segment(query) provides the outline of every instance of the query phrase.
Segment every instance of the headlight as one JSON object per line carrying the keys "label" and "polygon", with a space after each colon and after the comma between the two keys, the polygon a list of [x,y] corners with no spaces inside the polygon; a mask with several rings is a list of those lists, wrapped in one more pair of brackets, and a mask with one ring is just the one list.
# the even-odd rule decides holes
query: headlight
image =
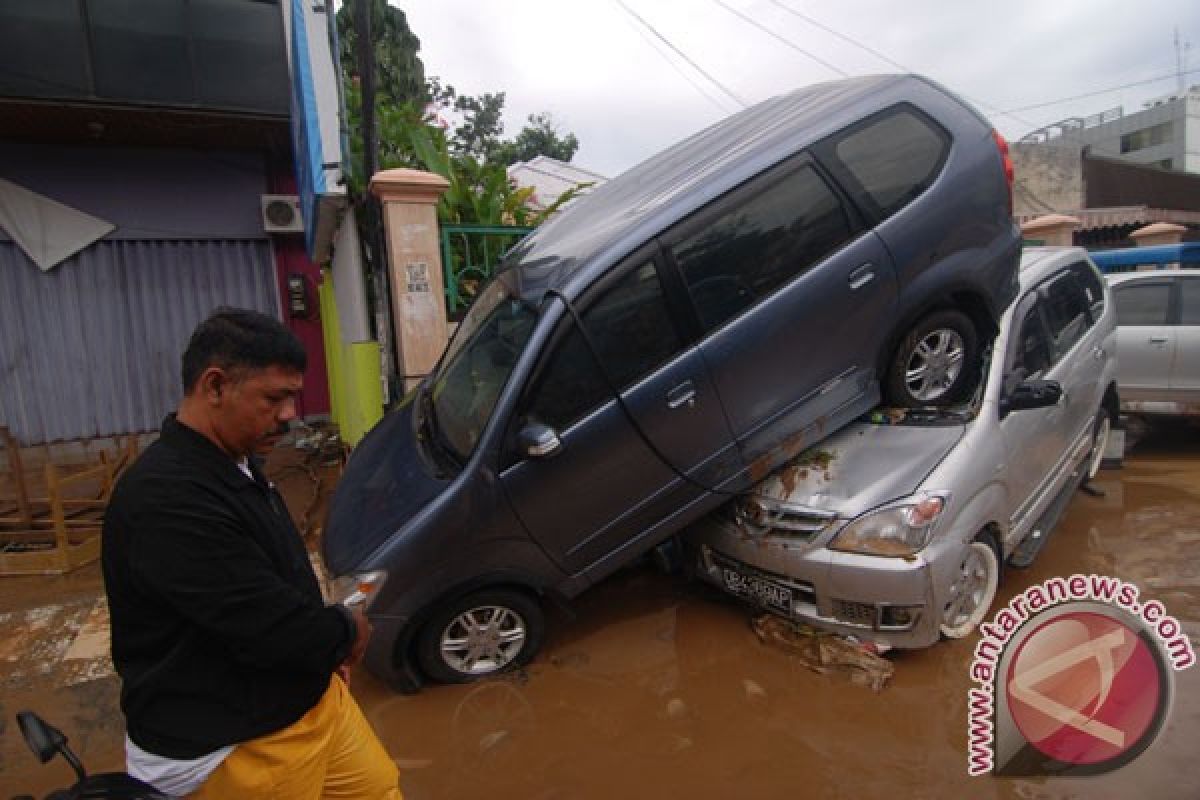
{"label": "headlight", "polygon": [[365,612],[370,607],[386,580],[387,574],[383,571],[373,571],[346,575],[333,580],[331,584],[332,601],[349,607],[361,606]]}
{"label": "headlight", "polygon": [[949,492],[923,492],[904,500],[866,514],[854,520],[835,536],[829,546],[831,550],[882,556],[908,556],[919,552],[927,543],[949,500]]}

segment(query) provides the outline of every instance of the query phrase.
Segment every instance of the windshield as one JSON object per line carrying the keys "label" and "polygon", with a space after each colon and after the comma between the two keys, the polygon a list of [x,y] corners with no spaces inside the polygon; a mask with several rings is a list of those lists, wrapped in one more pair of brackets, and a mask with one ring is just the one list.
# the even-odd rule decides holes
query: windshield
{"label": "windshield", "polygon": [[460,325],[431,384],[432,425],[439,441],[461,463],[469,457],[493,412],[496,401],[531,333],[536,319],[536,312],[511,289],[507,276],[501,274],[480,293]]}

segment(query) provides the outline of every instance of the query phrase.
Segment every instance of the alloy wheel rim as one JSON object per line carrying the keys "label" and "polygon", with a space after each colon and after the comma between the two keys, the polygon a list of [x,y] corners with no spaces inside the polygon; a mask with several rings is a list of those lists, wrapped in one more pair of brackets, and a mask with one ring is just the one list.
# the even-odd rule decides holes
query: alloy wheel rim
{"label": "alloy wheel rim", "polygon": [[452,620],[443,631],[440,642],[440,652],[446,664],[460,673],[472,675],[484,675],[501,670],[512,662],[521,651],[527,637],[527,629],[524,619],[512,609],[502,606],[481,606],[464,611]]}
{"label": "alloy wheel rim", "polygon": [[905,383],[914,398],[927,402],[938,399],[952,386],[962,370],[965,347],[961,335],[952,329],[940,328],[929,333],[920,341],[909,356],[905,374]]}
{"label": "alloy wheel rim", "polygon": [[978,548],[972,546],[964,558],[957,578],[951,589],[952,599],[945,609],[943,620],[946,627],[959,628],[972,618],[985,600],[991,582],[989,564]]}

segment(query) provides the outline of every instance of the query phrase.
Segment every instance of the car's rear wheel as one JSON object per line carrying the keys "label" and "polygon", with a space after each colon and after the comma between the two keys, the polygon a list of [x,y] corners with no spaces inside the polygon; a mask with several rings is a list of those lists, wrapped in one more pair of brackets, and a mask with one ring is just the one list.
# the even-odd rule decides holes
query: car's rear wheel
{"label": "car's rear wheel", "polygon": [[905,407],[941,406],[963,401],[975,387],[979,371],[978,334],[970,317],[959,311],[947,309],[934,312],[921,319],[900,342],[889,363],[883,386],[886,402],[891,405]]}
{"label": "car's rear wheel", "polygon": [[544,629],[544,616],[537,602],[522,592],[509,589],[490,589],[473,593],[457,600],[435,613],[422,629],[417,640],[417,660],[428,677],[446,683],[464,683],[490,676],[527,663],[540,647]]}
{"label": "car's rear wheel", "polygon": [[1085,484],[1091,481],[1096,477],[1104,458],[1111,429],[1111,417],[1107,410],[1101,408],[1098,412],[1094,422],[1092,447],[1086,465],[1086,472],[1084,478]]}
{"label": "car's rear wheel", "polygon": [[943,607],[940,633],[948,639],[957,639],[970,635],[983,620],[994,601],[999,581],[999,560],[994,546],[986,534],[982,534],[972,541],[964,551],[947,599]]}

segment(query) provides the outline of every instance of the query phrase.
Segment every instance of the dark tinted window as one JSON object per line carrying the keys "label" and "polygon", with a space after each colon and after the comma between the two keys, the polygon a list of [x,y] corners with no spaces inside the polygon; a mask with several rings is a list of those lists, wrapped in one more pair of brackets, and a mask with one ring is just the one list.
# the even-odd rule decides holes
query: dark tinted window
{"label": "dark tinted window", "polygon": [[844,137],[836,144],[833,152],[858,183],[868,199],[867,208],[874,204],[885,217],[900,209],[927,188],[937,176],[948,145],[945,135],[922,117],[908,110],[901,109],[892,111]]}
{"label": "dark tinted window", "polygon": [[1088,320],[1087,301],[1082,287],[1068,272],[1046,286],[1043,295],[1043,305],[1056,353],[1060,357],[1068,351],[1085,333],[1089,324]]}
{"label": "dark tinted window", "polygon": [[1184,279],[1180,282],[1181,294],[1181,325],[1200,325],[1200,279]]}
{"label": "dark tinted window", "polygon": [[1150,326],[1167,324],[1170,292],[1170,284],[1165,281],[1153,283],[1142,283],[1131,285],[1119,286],[1114,292],[1118,325],[1127,326]]}
{"label": "dark tinted window", "polygon": [[[680,347],[680,341],[665,306],[660,283],[652,262],[632,271],[584,311],[582,317],[609,376],[618,387],[624,389],[670,358]],[[611,397],[609,389],[579,331],[572,324],[571,331],[552,354],[530,397],[527,416],[562,430]]]}
{"label": "dark tinted window", "polygon": [[101,96],[142,102],[191,100],[195,95],[187,37],[187,8],[180,2],[147,3],[124,0],[91,0],[88,5],[93,51],[96,91]]}
{"label": "dark tinted window", "polygon": [[810,267],[850,237],[851,229],[843,207],[825,181],[810,167],[806,166],[783,178],[704,225],[697,233],[675,245],[673,249],[704,327],[712,329],[763,298]]}
{"label": "dark tinted window", "polygon": [[1013,361],[1010,371],[1011,378],[1016,381],[1040,377],[1051,364],[1050,352],[1044,329],[1037,305],[1033,305],[1029,310],[1021,323],[1015,345]]}
{"label": "dark tinted window", "polygon": [[25,2],[9,2],[0,4],[0,48],[3,64],[0,68],[0,96],[75,97],[86,95],[89,91],[85,53],[86,44],[79,0],[30,0]]}
{"label": "dark tinted window", "polygon": [[1093,319],[1097,319],[1102,315],[1104,308],[1104,292],[1103,281],[1099,274],[1089,263],[1081,262],[1071,266],[1071,271],[1082,287]]}

